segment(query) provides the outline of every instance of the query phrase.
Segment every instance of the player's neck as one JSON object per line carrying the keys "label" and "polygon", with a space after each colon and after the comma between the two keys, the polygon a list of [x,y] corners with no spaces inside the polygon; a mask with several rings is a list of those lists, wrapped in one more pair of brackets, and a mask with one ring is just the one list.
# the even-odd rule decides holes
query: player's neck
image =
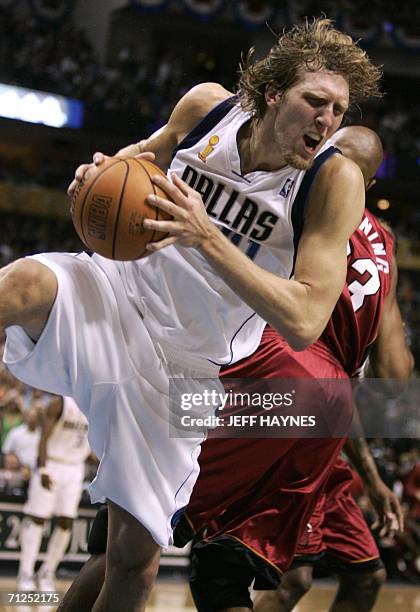
{"label": "player's neck", "polygon": [[242,173],[245,174],[256,171],[275,171],[286,165],[286,162],[280,158],[276,159],[272,152],[273,142],[272,134],[263,121],[258,121],[254,119],[247,122],[239,129],[237,137],[238,150],[240,156]]}

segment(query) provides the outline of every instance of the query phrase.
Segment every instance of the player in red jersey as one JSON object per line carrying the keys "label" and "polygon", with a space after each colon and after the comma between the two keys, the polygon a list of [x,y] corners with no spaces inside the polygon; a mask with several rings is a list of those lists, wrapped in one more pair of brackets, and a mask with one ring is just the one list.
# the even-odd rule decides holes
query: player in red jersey
{"label": "player in red jersey", "polygon": [[[244,511],[252,498],[245,496],[234,501],[228,498],[225,506],[216,502],[230,490],[237,491],[241,477],[241,460],[245,475],[253,470],[249,458],[261,455],[267,459],[266,472],[271,469],[272,479],[274,463],[270,465],[269,450],[274,444],[269,440],[213,440],[209,440],[204,446],[200,460],[202,470],[187,511],[187,516],[196,530],[206,527],[205,538],[195,543],[191,585],[198,609],[202,612],[225,609],[252,609],[247,587],[255,576],[272,574],[269,569],[285,570],[292,559],[289,554],[295,543],[292,539],[296,533],[293,529],[310,505],[310,495],[302,496],[302,504],[293,506],[291,501],[298,490],[289,490],[289,498],[281,496],[281,485],[272,488],[271,509],[266,475],[261,480],[259,493],[253,481],[254,497],[262,496],[264,501]],[[243,371],[240,364],[223,374],[230,376],[257,376],[270,371],[269,345],[273,356],[272,371],[277,369],[277,376],[289,376],[293,362],[303,368],[313,361],[318,365],[318,376],[328,376],[325,364],[337,356],[349,376],[362,364],[370,344],[372,375],[406,379],[412,369],[412,357],[406,346],[400,313],[396,300],[396,267],[392,265],[393,240],[391,234],[367,211],[362,222],[350,241],[347,283],[329,324],[319,342],[300,353],[291,352],[286,360],[281,358],[285,347],[272,330],[267,329],[260,349],[247,362]],[[367,187],[374,173],[367,163],[380,155],[373,155],[378,144],[371,132],[362,128],[348,128],[342,131],[339,144],[350,157],[358,159],[361,149],[368,157],[364,172]],[[358,602],[358,610],[371,608],[360,607],[360,600],[367,602],[375,597],[378,584],[352,573],[352,591]],[[301,450],[301,460],[314,461],[306,439]],[[234,484],[220,481],[221,465],[227,474],[233,473]],[[341,599],[348,600],[349,590],[343,587],[339,593]],[[381,568],[370,567],[376,579]],[[240,552],[246,569],[239,565]],[[312,493],[312,500],[319,496],[319,490]],[[316,462],[322,461],[322,454],[317,453]],[[283,448],[285,440],[275,440]],[[301,493],[311,493],[303,487]],[[300,376],[298,368],[294,376]],[[266,607],[270,611],[278,608]]]}

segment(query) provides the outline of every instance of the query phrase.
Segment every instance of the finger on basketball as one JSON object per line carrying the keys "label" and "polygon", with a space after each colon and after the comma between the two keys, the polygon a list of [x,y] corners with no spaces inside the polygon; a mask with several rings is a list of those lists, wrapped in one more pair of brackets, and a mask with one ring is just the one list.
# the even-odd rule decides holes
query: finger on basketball
{"label": "finger on basketball", "polygon": [[159,221],[151,219],[144,219],[143,224],[144,228],[148,230],[158,231],[160,232],[167,233],[173,235],[177,235],[184,229],[180,223],[172,221]]}
{"label": "finger on basketball", "polygon": [[151,253],[156,252],[164,248],[173,244],[178,241],[179,237],[177,236],[171,236],[156,242],[150,243],[146,246],[146,250]]}
{"label": "finger on basketball", "polygon": [[102,164],[108,156],[106,156],[101,152],[96,152],[93,156],[93,161],[96,166],[98,166]]}
{"label": "finger on basketball", "polygon": [[177,202],[176,204],[183,203],[182,196],[186,195],[180,191],[170,180],[162,176],[156,175],[150,180],[166,193],[169,198],[170,199]]}
{"label": "finger on basketball", "polygon": [[79,182],[77,179],[73,179],[68,188],[67,191],[68,196],[72,197],[76,189]]}
{"label": "finger on basketball", "polygon": [[174,183],[187,198],[189,194],[189,193],[193,191],[191,187],[184,181],[175,173],[171,173],[171,177]]}
{"label": "finger on basketball", "polygon": [[147,197],[147,201],[152,205],[166,212],[172,216],[176,218],[184,218],[185,212],[181,207],[174,203],[170,201],[153,194]]}
{"label": "finger on basketball", "polygon": [[153,162],[154,161],[156,156],[155,155],[153,152],[144,152],[134,156],[137,159],[145,159]]}
{"label": "finger on basketball", "polygon": [[82,180],[87,170],[90,166],[92,164],[82,164],[76,169],[75,174],[75,180],[78,181]]}

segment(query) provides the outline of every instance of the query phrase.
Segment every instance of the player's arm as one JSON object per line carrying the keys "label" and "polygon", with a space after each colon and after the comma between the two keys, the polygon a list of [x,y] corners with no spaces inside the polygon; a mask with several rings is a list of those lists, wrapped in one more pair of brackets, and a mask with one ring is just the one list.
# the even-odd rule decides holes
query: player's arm
{"label": "player's arm", "polygon": [[167,170],[171,162],[174,149],[203,118],[218,104],[233,95],[217,83],[203,83],[194,87],[185,94],[175,106],[166,125],[146,139],[140,141],[131,149],[125,148],[119,151],[116,155],[127,155],[127,152],[136,155],[143,153],[150,152],[155,155],[155,161],[162,169]]}
{"label": "player's arm", "polygon": [[333,156],[320,170],[311,189],[305,215],[304,228],[298,247],[293,280],[284,279],[262,269],[254,263],[226,238],[208,218],[200,196],[174,174],[173,185],[164,179],[155,181],[174,202],[151,196],[149,201],[173,215],[174,221],[165,222],[145,220],[144,224],[147,229],[158,229],[169,232],[168,238],[147,247],[152,253],[174,242],[198,248],[224,280],[245,302],[282,335],[294,350],[302,350],[317,339],[323,331],[344,286],[347,266],[347,241],[359,223],[364,209],[364,181],[360,170],[352,161],[340,156]]}
{"label": "player's arm", "polygon": [[385,302],[378,335],[371,349],[369,356],[369,363],[365,373],[366,378],[377,378],[390,379],[390,383],[383,382],[384,388],[388,394],[397,395],[403,391],[407,380],[411,375],[414,365],[414,358],[407,344],[401,314],[397,300],[397,287],[398,273],[396,259],[394,255],[391,273],[391,286]]}
{"label": "player's arm", "polygon": [[40,439],[38,449],[38,458],[37,465],[41,475],[41,482],[44,487],[48,489],[51,487],[51,480],[46,470],[47,450],[47,446],[48,440],[51,436],[55,425],[61,416],[63,408],[63,399],[59,396],[55,396],[50,402],[45,410],[45,412],[42,423]]}
{"label": "player's arm", "polygon": [[373,527],[381,526],[380,536],[384,536],[390,534],[397,529],[401,531],[404,529],[404,519],[401,506],[396,496],[386,485],[381,478],[364,436],[352,439],[348,439],[344,447],[344,451],[359,474],[366,487],[369,498],[377,514],[378,519]]}
{"label": "player's arm", "polygon": [[[183,96],[176,105],[167,123],[148,138],[129,145],[119,150],[115,155],[121,157],[132,157],[140,155],[153,161],[166,171],[171,162],[173,152],[175,148],[199,122],[207,114],[218,104],[233,95],[217,83],[203,83],[194,87]],[[103,153],[96,152],[93,157],[94,164],[83,164],[76,169],[75,177],[68,189],[68,193],[71,197],[78,184],[84,177],[89,178],[89,172],[94,171],[95,166],[102,164],[106,157]]]}

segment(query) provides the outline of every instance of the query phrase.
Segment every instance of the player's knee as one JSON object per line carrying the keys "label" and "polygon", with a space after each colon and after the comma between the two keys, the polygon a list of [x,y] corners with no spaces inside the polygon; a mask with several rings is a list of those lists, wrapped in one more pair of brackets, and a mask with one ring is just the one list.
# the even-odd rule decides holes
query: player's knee
{"label": "player's knee", "polygon": [[69,517],[61,517],[61,516],[56,518],[56,522],[59,527],[64,530],[70,530],[72,526],[73,522],[73,519]]}
{"label": "player's knee", "polygon": [[150,593],[156,577],[158,569],[158,556],[154,559],[150,559],[149,555],[142,555],[141,546],[135,554],[127,554],[127,546],[122,547],[113,545],[109,545],[107,549],[107,572],[111,581],[117,584],[128,584],[135,585],[136,590],[144,595]]}
{"label": "player's knee", "polygon": [[347,591],[353,593],[363,600],[368,598],[375,597],[386,580],[386,571],[383,567],[371,572],[358,574],[353,574],[345,577],[343,576],[340,577],[341,588],[345,587]]}
{"label": "player's knee", "polygon": [[26,518],[38,525],[43,525],[44,523],[44,519],[39,517],[36,517],[28,514]]}
{"label": "player's knee", "polygon": [[118,574],[120,580],[135,581],[144,591],[149,589],[153,584],[159,566],[160,548],[152,539],[150,535],[145,529],[140,526],[141,532],[123,528],[111,539],[107,547],[107,565],[114,574]]}
{"label": "player's knee", "polygon": [[3,289],[7,292],[8,298],[14,309],[14,314],[17,319],[17,325],[21,322],[19,319],[19,314],[25,314],[26,316],[37,315],[48,314],[49,311],[54,301],[57,289],[57,280],[55,274],[48,268],[37,261],[25,258],[18,260],[6,268],[2,277]]}
{"label": "player's knee", "polygon": [[312,585],[312,568],[304,566],[287,571],[281,579],[281,582],[280,586],[281,590],[286,590],[293,594],[294,598],[300,598],[308,592]]}
{"label": "player's knee", "polygon": [[367,574],[361,582],[360,587],[362,589],[366,592],[367,591],[373,595],[376,595],[386,580],[386,571],[383,567],[373,572]]}

